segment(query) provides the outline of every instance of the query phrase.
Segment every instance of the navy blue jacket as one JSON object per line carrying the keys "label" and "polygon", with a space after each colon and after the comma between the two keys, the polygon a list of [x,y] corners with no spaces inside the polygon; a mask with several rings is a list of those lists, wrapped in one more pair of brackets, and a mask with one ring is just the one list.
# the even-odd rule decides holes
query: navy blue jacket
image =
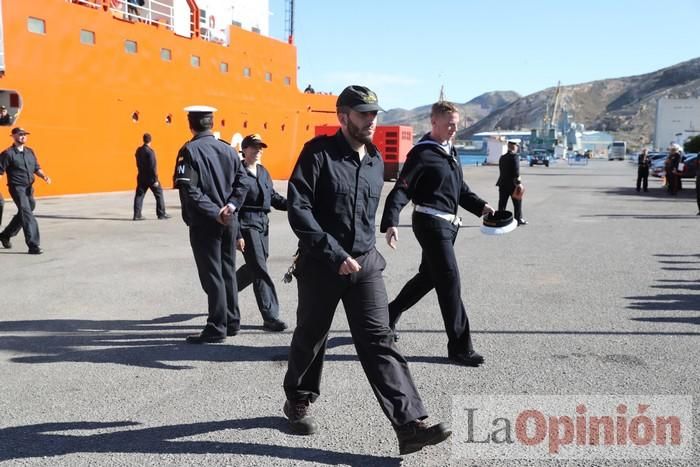
{"label": "navy blue jacket", "polygon": [[283,211],[287,211],[287,202],[286,198],[275,191],[272,179],[268,171],[262,165],[258,164],[256,170],[258,175],[254,175],[245,169],[249,189],[246,195],[244,202],[239,211],[239,224],[241,229],[251,229],[264,230],[267,223],[267,213],[271,212],[271,207]]}
{"label": "navy blue jacket", "polygon": [[399,216],[401,211],[410,200],[415,204],[432,208],[450,214],[457,214],[457,210],[460,206],[477,216],[481,215],[486,202],[474,193],[470,189],[463,179],[462,168],[454,148],[448,154],[442,146],[430,138],[430,134],[426,134],[409,152],[404,165],[394,187],[386,199],[380,227],[381,232],[385,232],[390,227],[399,225]]}
{"label": "navy blue jacket", "polygon": [[31,186],[35,180],[35,173],[41,168],[34,152],[31,148],[24,146],[23,151],[19,151],[14,144],[0,154],[0,175],[7,173],[7,182],[9,187],[22,187]]}
{"label": "navy blue jacket", "polygon": [[230,145],[214,137],[211,131],[206,131],[196,135],[179,150],[175,167],[174,186],[179,189],[183,220],[188,226],[205,225],[216,226],[219,213],[222,207],[231,202],[238,210],[242,206],[248,190],[248,180],[239,156]]}

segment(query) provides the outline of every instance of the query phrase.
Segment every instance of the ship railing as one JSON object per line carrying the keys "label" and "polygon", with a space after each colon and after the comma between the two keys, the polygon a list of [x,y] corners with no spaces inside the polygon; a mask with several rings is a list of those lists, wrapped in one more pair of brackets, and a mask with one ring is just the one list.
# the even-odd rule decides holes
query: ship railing
{"label": "ship railing", "polygon": [[[145,0],[144,5],[141,6],[136,3],[131,3],[127,0],[110,0],[108,4],[111,12],[115,15],[132,22],[142,22],[147,24],[158,25],[170,30],[174,30],[174,6],[157,0]],[[100,3],[99,0],[79,0],[94,3]]]}
{"label": "ship railing", "polygon": [[139,5],[138,2],[131,2],[128,0],[65,0],[68,2],[90,7],[97,9],[102,8],[109,11],[116,17],[133,22],[141,22],[154,25],[162,26],[170,30],[174,30],[174,5],[155,0],[145,0],[143,5]]}

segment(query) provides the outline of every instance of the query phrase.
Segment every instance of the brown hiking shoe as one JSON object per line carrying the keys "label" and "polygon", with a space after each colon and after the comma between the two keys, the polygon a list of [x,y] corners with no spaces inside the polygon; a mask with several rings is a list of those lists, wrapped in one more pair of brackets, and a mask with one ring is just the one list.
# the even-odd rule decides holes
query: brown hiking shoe
{"label": "brown hiking shoe", "polygon": [[399,443],[399,451],[401,455],[409,454],[419,451],[425,446],[437,444],[447,439],[452,433],[448,426],[441,423],[431,426],[421,420],[417,420],[395,428],[396,433]]}
{"label": "brown hiking shoe", "polygon": [[309,414],[309,409],[310,402],[307,400],[286,400],[283,409],[284,414],[288,418],[290,428],[295,434],[304,435],[309,435],[313,434],[318,430],[318,426],[314,419]]}

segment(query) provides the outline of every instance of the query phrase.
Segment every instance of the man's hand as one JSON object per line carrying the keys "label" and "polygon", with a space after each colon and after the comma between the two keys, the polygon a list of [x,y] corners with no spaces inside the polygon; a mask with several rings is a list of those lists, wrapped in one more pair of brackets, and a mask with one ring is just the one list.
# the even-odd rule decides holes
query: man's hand
{"label": "man's hand", "polygon": [[245,248],[245,240],[242,238],[241,238],[236,241],[236,249],[241,252],[244,252]]}
{"label": "man's hand", "polygon": [[482,216],[484,216],[489,214],[493,214],[495,211],[487,202],[484,207],[482,211]]}
{"label": "man's hand", "polygon": [[43,177],[44,181],[48,184],[51,184],[51,180],[50,177],[46,176]]}
{"label": "man's hand", "polygon": [[357,272],[361,271],[361,266],[354,258],[348,257],[341,265],[338,271],[339,275],[348,275]]}
{"label": "man's hand", "polygon": [[218,222],[223,225],[228,225],[231,221],[233,217],[235,210],[228,204],[222,207],[217,218]]}
{"label": "man's hand", "polygon": [[396,249],[398,240],[398,230],[397,228],[392,226],[387,229],[385,236],[387,243],[392,249]]}
{"label": "man's hand", "polygon": [[518,184],[515,188],[513,194],[512,192],[512,197],[517,200],[522,200],[525,190],[523,185],[522,184]]}

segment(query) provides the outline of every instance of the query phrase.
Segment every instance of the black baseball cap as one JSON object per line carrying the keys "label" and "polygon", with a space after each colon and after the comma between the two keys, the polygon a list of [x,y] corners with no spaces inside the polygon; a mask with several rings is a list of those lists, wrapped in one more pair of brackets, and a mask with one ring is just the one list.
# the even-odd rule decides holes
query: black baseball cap
{"label": "black baseball cap", "polygon": [[11,135],[16,135],[20,134],[20,135],[24,134],[26,135],[30,134],[29,132],[24,129],[20,127],[16,127],[11,130]]}
{"label": "black baseball cap", "polygon": [[259,146],[263,148],[267,148],[268,147],[266,143],[264,143],[260,135],[256,133],[257,134],[252,134],[247,136],[242,140],[241,147],[244,148],[255,145]]}
{"label": "black baseball cap", "polygon": [[338,97],[336,104],[337,107],[341,107],[346,106],[358,112],[364,112],[381,111],[385,110],[378,105],[378,99],[376,94],[367,87],[356,85],[352,85],[345,88]]}

